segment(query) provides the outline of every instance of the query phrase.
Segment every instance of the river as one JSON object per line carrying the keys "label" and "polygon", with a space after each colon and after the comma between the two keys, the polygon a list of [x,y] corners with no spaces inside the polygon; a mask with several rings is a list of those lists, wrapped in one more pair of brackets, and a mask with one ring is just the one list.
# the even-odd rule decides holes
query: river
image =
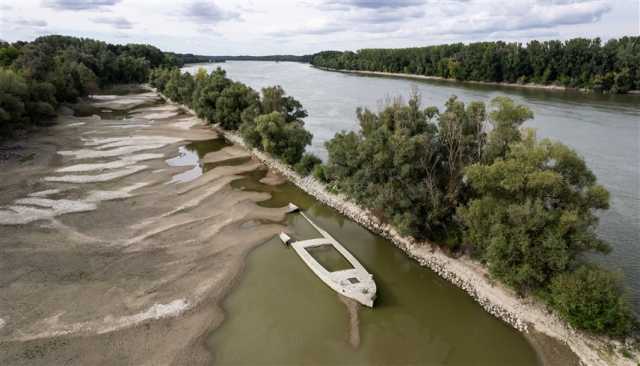
{"label": "river", "polygon": [[621,270],[636,312],[640,312],[640,97],[625,95],[589,95],[571,91],[566,92],[453,83],[444,81],[410,80],[399,78],[367,76],[323,71],[306,64],[285,62],[232,61],[221,64],[192,65],[184,69],[192,72],[203,66],[209,70],[219,66],[226,70],[230,78],[245,83],[258,90],[264,86],[281,85],[291,95],[300,101],[310,114],[305,125],[314,135],[311,151],[326,159],[324,143],[340,130],[354,130],[358,128],[355,111],[360,105],[376,110],[388,98],[408,95],[414,85],[421,94],[424,106],[435,105],[442,110],[448,97],[455,94],[463,101],[488,101],[497,96],[504,95],[530,107],[536,117],[524,125],[537,129],[539,137],[549,138],[563,142],[579,152],[604,186],[611,192],[611,209],[602,213],[599,229],[600,236],[611,244],[613,250],[608,256],[593,256],[595,260],[615,270]]}

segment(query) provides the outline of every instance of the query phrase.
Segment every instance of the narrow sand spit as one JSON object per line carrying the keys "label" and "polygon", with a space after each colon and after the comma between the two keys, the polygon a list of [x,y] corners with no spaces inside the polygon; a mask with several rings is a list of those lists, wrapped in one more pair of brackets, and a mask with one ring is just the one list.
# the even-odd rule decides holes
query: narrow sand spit
{"label": "narrow sand spit", "polygon": [[200,120],[196,118],[192,117],[188,117],[190,118],[185,118],[178,121],[172,124],[173,127],[181,129],[188,130],[195,126],[200,125],[202,124]]}
{"label": "narrow sand spit", "polygon": [[[185,184],[164,184],[184,168],[169,166],[165,159],[190,142],[216,138],[217,134],[193,118],[177,117],[178,109],[172,105],[129,110],[133,107],[157,102],[157,94],[96,97],[95,107],[123,111],[152,121],[145,129],[124,128],[130,120],[91,119],[91,123],[79,124],[89,120],[67,116],[60,117],[62,125],[74,124],[74,128],[52,128],[53,135],[33,136],[28,147],[36,157],[27,163],[12,161],[0,173],[0,181],[6,205],[0,208],[0,365],[103,364],[210,364],[210,358],[200,341],[223,320],[222,310],[217,306],[242,270],[244,258],[250,250],[283,230],[284,210],[260,207],[256,203],[270,198],[270,194],[233,189],[230,183],[246,173],[263,168],[256,160],[233,166],[220,166]],[[139,124],[139,119],[131,119],[131,125]],[[158,113],[165,113],[166,118],[158,119]]]}
{"label": "narrow sand spit", "polygon": [[202,160],[205,163],[216,163],[243,158],[248,158],[252,155],[245,149],[236,145],[232,145],[224,148],[220,150],[206,154]]}
{"label": "narrow sand spit", "polygon": [[260,182],[267,185],[276,186],[282,184],[286,182],[286,178],[285,178],[281,175],[276,173],[269,169],[267,174],[264,178],[260,179]]}
{"label": "narrow sand spit", "polygon": [[46,190],[32,193],[29,194],[29,197],[46,197],[48,196],[57,194],[62,192],[62,190],[60,189],[50,189]]}
{"label": "narrow sand spit", "polygon": [[89,203],[80,201],[62,199],[60,200],[47,200],[39,198],[24,198],[16,201],[17,204],[9,206],[5,209],[0,210],[0,225],[21,225],[30,223],[36,221],[50,219],[60,215],[90,211],[95,210],[97,206],[93,203]]}
{"label": "narrow sand spit", "polygon": [[108,173],[99,174],[95,175],[70,175],[50,177],[46,177],[45,180],[51,182],[80,183],[88,183],[105,182],[124,177],[137,173],[148,168],[146,165],[135,165],[127,168],[118,170]]}
{"label": "narrow sand spit", "polygon": [[97,171],[121,168],[126,167],[135,163],[147,160],[160,159],[164,157],[164,154],[138,154],[127,156],[125,156],[120,160],[113,161],[104,163],[100,163],[78,164],[62,168],[55,170],[59,173],[68,173]]}

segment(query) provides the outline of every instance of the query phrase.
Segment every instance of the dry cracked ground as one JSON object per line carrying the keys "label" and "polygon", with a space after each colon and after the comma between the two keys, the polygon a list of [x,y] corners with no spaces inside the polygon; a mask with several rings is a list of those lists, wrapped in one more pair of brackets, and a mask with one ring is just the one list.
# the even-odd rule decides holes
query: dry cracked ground
{"label": "dry cracked ground", "polygon": [[[203,345],[207,333],[221,323],[223,314],[218,304],[241,270],[245,255],[255,246],[271,238],[283,229],[284,209],[261,208],[257,203],[269,199],[269,194],[233,189],[230,184],[244,174],[263,167],[252,159],[232,166],[222,164],[200,176],[191,174],[189,181],[174,178],[194,168],[169,164],[189,142],[216,139],[217,133],[173,105],[165,103],[154,93],[96,96],[89,103],[100,114],[87,117],[61,116],[54,127],[43,130],[17,146],[6,148],[0,166],[0,365],[92,365],[108,364],[129,365],[202,364],[211,359]],[[219,163],[243,155],[236,147],[211,154],[208,159]]]}

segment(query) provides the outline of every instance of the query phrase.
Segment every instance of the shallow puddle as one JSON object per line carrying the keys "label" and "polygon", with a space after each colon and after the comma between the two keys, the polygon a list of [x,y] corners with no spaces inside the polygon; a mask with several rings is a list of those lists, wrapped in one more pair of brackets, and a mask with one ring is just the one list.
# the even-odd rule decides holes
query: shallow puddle
{"label": "shallow puddle", "polygon": [[218,138],[210,140],[192,142],[187,145],[179,147],[178,155],[166,161],[169,166],[178,167],[190,166],[193,168],[184,172],[174,175],[169,183],[185,183],[195,180],[208,170],[200,160],[208,153],[222,149],[224,147],[230,145],[224,138]]}

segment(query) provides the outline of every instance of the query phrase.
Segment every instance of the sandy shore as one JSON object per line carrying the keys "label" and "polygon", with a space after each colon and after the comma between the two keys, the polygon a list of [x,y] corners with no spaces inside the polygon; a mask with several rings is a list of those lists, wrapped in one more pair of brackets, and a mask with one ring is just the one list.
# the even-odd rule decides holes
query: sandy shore
{"label": "sandy shore", "polygon": [[[609,365],[636,366],[637,362],[623,356],[619,349],[623,346],[620,342],[602,337],[594,337],[584,332],[573,329],[547,309],[545,305],[532,298],[521,298],[515,292],[500,284],[490,280],[486,269],[479,263],[466,256],[453,259],[430,242],[418,242],[412,238],[400,236],[392,226],[379,222],[373,214],[349,201],[345,196],[328,192],[323,184],[312,177],[302,177],[289,167],[264,153],[253,149],[251,153],[267,166],[285,177],[290,181],[320,201],[335,209],[370,230],[390,240],[409,256],[466,292],[488,312],[527,335],[532,344],[546,364],[570,364],[579,359],[584,365],[602,366]],[[221,130],[225,137],[236,144],[245,146],[239,134]],[[640,353],[636,351],[633,358],[640,359]],[[565,345],[572,351],[563,350],[561,345]]]}
{"label": "sandy shore", "polygon": [[193,168],[189,165],[170,166],[167,161],[179,158],[179,149],[190,142],[217,138],[218,134],[199,120],[171,104],[163,104],[156,93],[131,96],[103,96],[94,99],[93,106],[103,110],[128,110],[128,119],[103,119],[98,116],[81,117],[61,116],[54,127],[38,131],[12,149],[12,154],[0,162],[0,350],[0,365],[162,365],[207,364],[212,361],[204,343],[208,334],[222,322],[224,315],[219,305],[242,271],[246,254],[284,229],[285,209],[264,208],[256,203],[270,198],[270,194],[232,189],[230,184],[244,173],[265,167],[253,159],[237,165],[217,167],[187,182],[174,182],[173,177]]}

